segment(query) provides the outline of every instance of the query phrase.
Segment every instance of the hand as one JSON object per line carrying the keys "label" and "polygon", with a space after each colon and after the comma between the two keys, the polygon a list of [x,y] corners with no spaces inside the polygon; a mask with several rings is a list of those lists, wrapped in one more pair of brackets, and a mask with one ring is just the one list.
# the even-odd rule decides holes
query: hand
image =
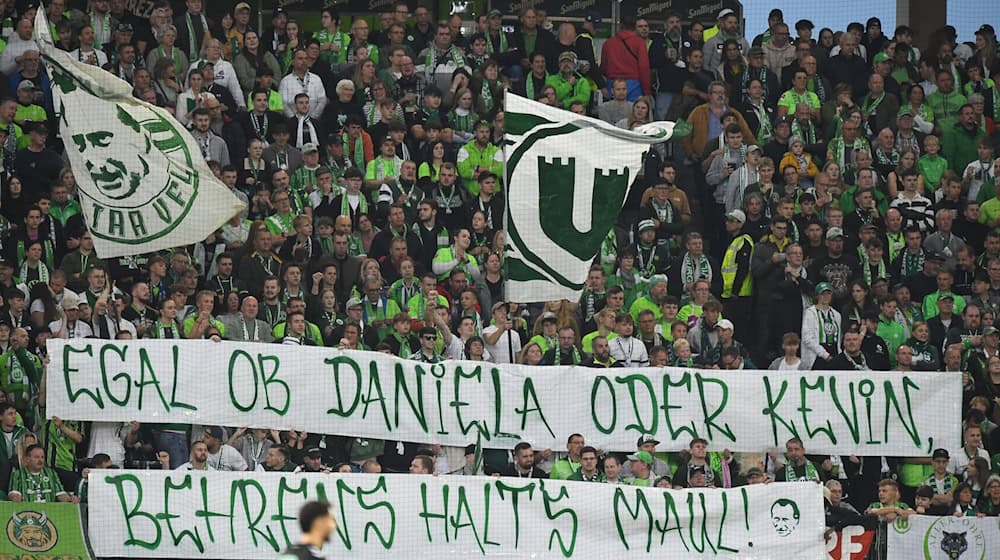
{"label": "hand", "polygon": [[131,434],[139,431],[141,426],[140,422],[136,421],[131,421],[129,425]]}
{"label": "hand", "polygon": [[771,259],[772,263],[776,264],[781,262],[785,259],[783,259],[783,253],[779,253],[775,252],[777,253],[773,253]]}
{"label": "hand", "polygon": [[822,462],[821,466],[822,470],[827,471],[832,471],[833,467],[833,463],[829,457]]}
{"label": "hand", "polygon": [[246,427],[239,427],[234,433],[232,437],[235,438],[244,434],[249,429]]}
{"label": "hand", "polygon": [[855,464],[860,464],[860,458],[853,454],[848,456],[849,461]]}
{"label": "hand", "polygon": [[61,428],[64,426],[64,422],[58,417],[53,415],[52,419],[53,423],[59,428]]}
{"label": "hand", "polygon": [[548,459],[552,454],[552,450],[548,448],[540,452],[540,454],[543,460]]}
{"label": "hand", "polygon": [[314,284],[318,284],[322,281],[323,277],[323,273],[321,272],[314,272],[312,276],[312,280]]}
{"label": "hand", "polygon": [[157,460],[163,465],[168,468],[170,460],[170,454],[166,451],[159,451],[156,456]]}

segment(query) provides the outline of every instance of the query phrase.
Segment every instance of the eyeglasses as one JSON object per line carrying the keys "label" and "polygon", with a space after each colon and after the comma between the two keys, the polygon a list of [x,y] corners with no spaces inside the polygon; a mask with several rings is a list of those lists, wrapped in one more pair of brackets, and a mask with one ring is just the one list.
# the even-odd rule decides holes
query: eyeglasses
{"label": "eyeglasses", "polygon": [[429,341],[434,341],[436,340],[436,336],[430,335],[425,335],[421,337],[423,341],[424,340]]}

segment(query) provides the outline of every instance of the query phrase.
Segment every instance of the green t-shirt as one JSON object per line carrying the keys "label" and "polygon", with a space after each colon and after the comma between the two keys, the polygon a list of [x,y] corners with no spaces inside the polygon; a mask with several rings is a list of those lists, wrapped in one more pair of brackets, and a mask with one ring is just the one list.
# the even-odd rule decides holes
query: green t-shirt
{"label": "green t-shirt", "polygon": [[[46,464],[55,468],[70,471],[74,470],[74,461],[76,453],[76,442],[67,436],[52,420],[46,421],[44,441],[46,453]],[[79,433],[83,432],[82,423],[74,421],[63,421],[67,427]]]}
{"label": "green t-shirt", "polygon": [[550,473],[550,479],[563,480],[568,480],[571,475],[580,469],[580,462],[574,462],[568,459],[562,459],[554,463]]}

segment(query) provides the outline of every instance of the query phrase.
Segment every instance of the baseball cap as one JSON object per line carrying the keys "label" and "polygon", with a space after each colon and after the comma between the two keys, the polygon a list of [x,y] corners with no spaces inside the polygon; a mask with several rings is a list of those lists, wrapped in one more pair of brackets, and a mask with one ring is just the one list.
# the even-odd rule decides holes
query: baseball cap
{"label": "baseball cap", "polygon": [[638,438],[637,447],[641,447],[643,445],[647,443],[651,443],[657,445],[660,443],[653,435],[649,434],[645,434]]}
{"label": "baseball cap", "polygon": [[36,132],[44,135],[48,134],[48,129],[47,125],[44,121],[40,121],[33,124],[28,132]]}
{"label": "baseball cap", "polygon": [[361,307],[363,302],[358,298],[351,298],[346,302],[345,309],[357,307]]}
{"label": "baseball cap", "polygon": [[321,458],[323,454],[322,448],[316,447],[311,447],[305,452],[305,456],[312,458]]}
{"label": "baseball cap", "polygon": [[233,10],[234,14],[239,11],[244,9],[250,11],[251,9],[250,5],[246,2],[241,2],[236,4]]}
{"label": "baseball cap", "polygon": [[791,125],[794,120],[792,116],[788,115],[778,116],[774,121],[774,126],[776,127],[780,125]]}
{"label": "baseball cap", "polygon": [[309,143],[305,143],[302,148],[302,154],[314,153],[318,153],[318,148],[316,144],[311,142]]}
{"label": "baseball cap", "polygon": [[721,329],[734,330],[734,325],[730,320],[726,319],[722,319],[717,323],[716,328]]}
{"label": "baseball cap", "polygon": [[932,456],[933,459],[943,458],[948,459],[950,458],[950,454],[946,449],[942,448],[938,448],[933,451]]}
{"label": "baseball cap", "polygon": [[729,15],[735,15],[735,14],[734,10],[727,8],[725,8],[718,13],[717,19],[721,19]]}
{"label": "baseball cap", "polygon": [[640,233],[646,230],[651,229],[655,230],[656,228],[655,224],[651,219],[647,219],[639,222],[638,226],[638,230]]}
{"label": "baseball cap", "polygon": [[654,461],[653,456],[649,452],[645,451],[640,451],[628,456],[629,461],[630,460],[643,462],[649,465],[653,465]]}
{"label": "baseball cap", "polygon": [[947,259],[939,252],[930,251],[925,253],[925,262],[930,261],[942,262]]}
{"label": "baseball cap", "polygon": [[600,12],[594,11],[589,11],[585,17],[585,21],[598,25],[602,23],[603,19]]}
{"label": "baseball cap", "polygon": [[746,150],[747,155],[748,153],[755,152],[762,153],[762,149],[759,145],[753,144],[749,146],[748,146]]}
{"label": "baseball cap", "polygon": [[205,428],[205,434],[216,439],[220,439],[221,440],[225,439],[225,433],[222,427],[216,426],[210,426]]}
{"label": "baseball cap", "polygon": [[754,46],[749,49],[748,53],[748,57],[763,56],[765,55],[763,48],[758,46]]}
{"label": "baseball cap", "polygon": [[649,289],[651,289],[657,285],[662,283],[663,284],[668,284],[668,280],[665,274],[656,274],[651,276],[648,282]]}
{"label": "baseball cap", "polygon": [[329,134],[327,140],[327,144],[343,144],[343,137],[339,134]]}
{"label": "baseball cap", "polygon": [[983,329],[983,336],[987,336],[1000,334],[1000,330],[992,326],[989,326]]}
{"label": "baseball cap", "polygon": [[867,224],[862,224],[860,228],[860,231],[864,231],[869,230],[878,231],[879,229],[877,225],[872,223],[865,223]]}
{"label": "baseball cap", "polygon": [[821,282],[817,284],[815,290],[815,294],[818,295],[825,292],[833,292],[832,287],[830,283],[826,282]]}
{"label": "baseball cap", "polygon": [[490,18],[498,18],[502,17],[502,12],[498,9],[492,9],[488,12],[487,17]]}
{"label": "baseball cap", "polygon": [[880,62],[889,62],[889,56],[884,52],[878,52],[873,58],[873,62],[877,63]]}
{"label": "baseball cap", "polygon": [[542,322],[552,321],[553,322],[557,322],[558,318],[556,314],[552,312],[548,311],[543,313],[541,317]]}
{"label": "baseball cap", "polygon": [[839,238],[844,238],[844,233],[842,229],[838,227],[832,227],[828,229],[825,238],[828,240]]}
{"label": "baseball cap", "polygon": [[17,88],[18,91],[23,90],[32,90],[36,89],[34,82],[30,80],[22,80],[19,84]]}
{"label": "baseball cap", "polygon": [[747,470],[746,476],[748,477],[748,478],[752,476],[763,476],[763,470],[758,467],[752,467]]}
{"label": "baseball cap", "polygon": [[938,296],[937,301],[945,301],[949,300],[954,301],[955,298],[953,294],[949,292],[943,292],[945,293],[940,293]]}
{"label": "baseball cap", "polygon": [[498,301],[493,304],[491,308],[491,313],[496,311],[501,308],[507,305],[507,303],[502,301]]}
{"label": "baseball cap", "polygon": [[133,28],[131,24],[127,23],[119,23],[116,29],[116,31],[125,33],[129,33],[133,32]]}
{"label": "baseball cap", "polygon": [[74,294],[67,291],[63,297],[60,305],[64,310],[77,309],[79,308],[79,304],[80,302],[79,297]]}
{"label": "baseball cap", "polygon": [[907,106],[901,107],[897,115],[897,120],[904,117],[912,117],[912,111],[909,106],[909,104],[905,105]]}
{"label": "baseball cap", "polygon": [[745,214],[741,209],[735,209],[725,215],[727,221],[735,221],[741,223],[746,223],[747,218]]}
{"label": "baseball cap", "polygon": [[564,51],[559,55],[558,60],[560,62],[564,60],[571,60],[576,63],[577,59],[577,55],[574,52],[570,51]]}

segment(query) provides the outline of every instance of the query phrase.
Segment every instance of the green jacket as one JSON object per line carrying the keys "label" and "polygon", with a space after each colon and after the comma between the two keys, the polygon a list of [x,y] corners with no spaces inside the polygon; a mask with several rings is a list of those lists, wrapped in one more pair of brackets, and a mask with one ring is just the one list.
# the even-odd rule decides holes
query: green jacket
{"label": "green jacket", "polygon": [[949,163],[951,169],[961,177],[964,173],[968,164],[978,159],[977,147],[980,140],[985,139],[987,135],[978,127],[974,128],[971,134],[959,124],[955,125],[942,131],[942,154]]}
{"label": "green jacket", "polygon": [[572,104],[578,101],[582,103],[585,109],[589,104],[592,91],[589,81],[583,76],[576,72],[572,75],[575,79],[573,84],[559,73],[551,75],[546,79],[546,85],[550,85],[555,89],[557,98],[562,104],[563,109],[569,110]]}
{"label": "green jacket", "polygon": [[571,461],[567,458],[555,462],[550,473],[550,479],[563,480],[567,480],[580,469],[580,463]]}
{"label": "green jacket", "polygon": [[[324,344],[322,333],[317,325],[306,320],[305,338],[311,340],[318,346],[323,346]],[[275,326],[273,330],[273,335],[276,341],[279,341],[284,338],[287,323],[283,321]]]}
{"label": "green jacket", "polygon": [[904,329],[902,325],[894,321],[887,320],[880,315],[876,334],[884,340],[888,347],[890,363],[894,367],[896,363],[895,353],[897,349],[903,344],[906,338]]}
{"label": "green jacket", "polygon": [[934,116],[934,124],[943,131],[950,129],[957,121],[959,110],[961,106],[967,103],[966,97],[956,91],[946,95],[939,90],[926,97],[926,104],[932,109]]}
{"label": "green jacket", "polygon": [[58,206],[53,203],[50,208],[50,215],[62,225],[66,226],[68,220],[74,216],[82,213],[82,209],[78,201],[73,200],[69,200],[65,206]]}
{"label": "green jacket", "polygon": [[473,197],[478,196],[480,191],[476,171],[476,167],[485,167],[498,176],[498,183],[503,179],[503,155],[499,147],[489,143],[481,150],[474,141],[465,144],[458,152],[456,168],[463,184]]}
{"label": "green jacket", "polygon": [[35,414],[39,393],[43,367],[40,359],[35,355],[22,348],[15,350],[11,349],[0,356],[0,386],[10,397],[10,402],[14,405],[18,412],[24,415],[28,427],[34,426]]}

